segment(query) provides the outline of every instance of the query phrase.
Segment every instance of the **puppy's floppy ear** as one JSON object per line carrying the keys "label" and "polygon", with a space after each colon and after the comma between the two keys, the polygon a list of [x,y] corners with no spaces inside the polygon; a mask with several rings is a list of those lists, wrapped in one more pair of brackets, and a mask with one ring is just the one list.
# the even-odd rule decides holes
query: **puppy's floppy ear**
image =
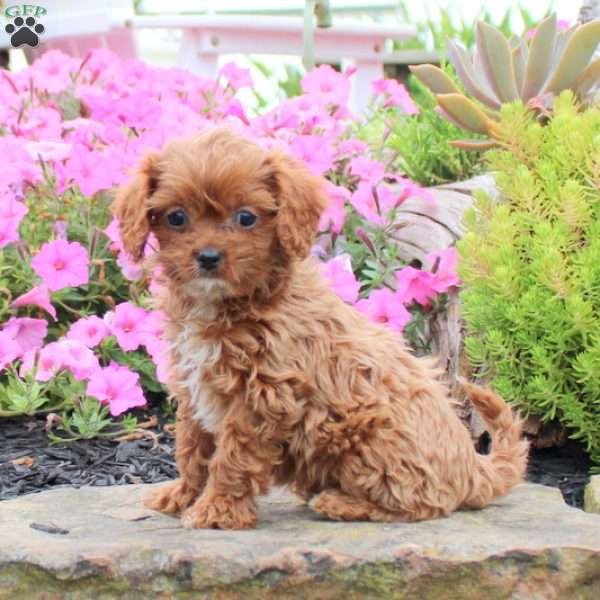
{"label": "puppy's floppy ear", "polygon": [[327,203],[324,195],[322,179],[311,174],[300,162],[295,159],[276,152],[271,152],[264,161],[268,171],[267,181],[278,203],[277,224],[277,235],[282,248],[289,257],[302,259],[308,257],[317,230],[319,219]]}
{"label": "puppy's floppy ear", "polygon": [[155,190],[157,186],[158,173],[158,154],[149,154],[143,160],[130,182],[119,188],[111,207],[112,214],[118,219],[121,236],[125,251],[137,262],[143,258],[145,244],[150,232],[150,217],[146,202]]}

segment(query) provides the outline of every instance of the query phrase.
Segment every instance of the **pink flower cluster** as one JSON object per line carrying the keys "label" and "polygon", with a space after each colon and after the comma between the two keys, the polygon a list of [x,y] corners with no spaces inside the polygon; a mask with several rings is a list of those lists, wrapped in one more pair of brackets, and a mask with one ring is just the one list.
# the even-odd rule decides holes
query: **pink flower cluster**
{"label": "pink flower cluster", "polygon": [[396,285],[394,290],[387,287],[373,290],[367,298],[359,299],[360,282],[356,278],[352,270],[349,255],[340,255],[322,264],[323,274],[336,292],[344,301],[353,304],[373,321],[386,324],[400,333],[413,316],[406,308],[415,303],[426,307],[439,294],[448,292],[451,288],[461,284],[455,271],[458,257],[456,249],[452,247],[437,254],[428,255],[427,260],[433,265],[431,271],[416,269],[412,267],[406,267],[396,272]]}
{"label": "pink flower cluster", "polygon": [[[34,276],[29,289],[12,300],[9,316],[0,325],[0,371],[17,361],[21,377],[31,371],[39,381],[47,381],[63,370],[86,384],[86,393],[108,405],[113,416],[146,403],[138,374],[126,366],[103,358],[102,347],[110,339],[124,352],[144,351],[155,363],[157,379],[165,383],[168,370],[168,348],[162,338],[163,316],[129,301],[118,303],[114,309],[74,319],[67,305],[70,290],[89,288],[92,263],[91,244],[73,238],[66,221],[56,221],[51,238],[35,243],[22,231],[28,216],[27,193],[43,189],[59,198],[84,197],[91,203],[106,200],[102,193],[125,181],[130,170],[149,149],[160,147],[170,138],[225,124],[267,148],[279,148],[300,158],[314,174],[328,176],[340,184],[328,183],[326,190],[330,201],[319,226],[324,235],[340,235],[351,210],[375,226],[385,226],[396,208],[411,195],[430,200],[427,192],[394,172],[373,157],[367,144],[352,137],[354,118],[348,107],[351,71],[340,73],[325,65],[307,74],[302,81],[303,95],[282,101],[276,108],[255,116],[249,115],[236,97],[237,89],[253,85],[249,71],[230,63],[222,68],[216,81],[200,77],[180,69],[159,69],[137,61],[123,61],[106,49],[91,52],[83,61],[51,50],[21,73],[0,72],[0,155],[9,157],[0,171],[0,251],[18,251],[31,257],[29,265]],[[359,300],[360,284],[353,274],[348,256],[339,256],[323,264],[324,272],[339,295],[375,320],[401,331],[411,316],[406,307],[415,302],[425,305],[437,294],[458,283],[454,269],[457,254],[451,250],[440,255],[434,272],[406,268],[398,271],[396,289],[382,288]],[[383,80],[374,83],[375,104],[413,114],[418,111],[404,87],[395,81]],[[104,230],[122,276],[131,281],[140,279],[142,272],[123,251],[115,221]],[[153,252],[157,243],[150,238],[146,251]],[[154,273],[151,291],[160,273]]]}
{"label": "pink flower cluster", "polygon": [[[78,319],[72,323],[66,334],[58,340],[44,344],[48,328],[46,320],[23,317],[10,319],[0,332],[0,368],[4,368],[14,360],[21,359],[20,373],[21,377],[33,370],[35,379],[43,382],[49,380],[61,371],[69,371],[77,381],[87,381],[87,394],[109,405],[111,414],[118,415],[132,407],[145,404],[143,392],[138,382],[139,376],[127,367],[112,362],[104,368],[93,350],[107,337],[114,336],[120,348],[126,352],[136,350],[142,346],[154,360],[157,368],[157,379],[162,383],[166,382],[167,344],[162,340],[163,318],[159,311],[147,311],[126,301],[117,305],[114,311],[109,311],[101,318],[95,315]],[[123,385],[116,385],[116,381],[122,381]]]}

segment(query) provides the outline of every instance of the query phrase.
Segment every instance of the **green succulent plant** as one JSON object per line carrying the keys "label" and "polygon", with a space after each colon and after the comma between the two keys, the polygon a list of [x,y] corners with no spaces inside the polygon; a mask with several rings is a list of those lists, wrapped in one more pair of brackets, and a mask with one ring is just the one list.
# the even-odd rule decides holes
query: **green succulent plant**
{"label": "green succulent plant", "polygon": [[488,140],[453,140],[453,145],[467,149],[486,149],[495,145],[500,108],[503,104],[520,100],[532,111],[543,118],[549,115],[555,97],[564,90],[571,89],[581,101],[600,79],[600,59],[590,61],[600,40],[600,21],[594,21],[562,31],[557,30],[556,16],[553,14],[540,23],[529,45],[522,37],[514,36],[509,40],[496,28],[484,22],[478,22],[476,30],[476,49],[472,57],[458,42],[448,41],[447,58],[453,66],[464,89],[473,99],[466,96],[447,73],[432,64],[411,66],[412,73],[436,95],[438,110],[446,119],[465,130],[489,136]]}
{"label": "green succulent plant", "polygon": [[542,127],[524,106],[516,104],[504,106],[498,127],[507,143],[485,154],[486,165],[495,175],[496,185],[505,201],[499,203],[483,193],[478,193],[475,207],[466,213],[464,238],[456,244],[460,255],[459,274],[463,282],[461,305],[466,327],[465,350],[470,363],[505,398],[528,415],[536,415],[544,422],[559,419],[572,438],[581,440],[589,452],[596,471],[600,471],[600,147],[600,106],[581,111],[572,91],[563,91],[556,101],[552,118]]}

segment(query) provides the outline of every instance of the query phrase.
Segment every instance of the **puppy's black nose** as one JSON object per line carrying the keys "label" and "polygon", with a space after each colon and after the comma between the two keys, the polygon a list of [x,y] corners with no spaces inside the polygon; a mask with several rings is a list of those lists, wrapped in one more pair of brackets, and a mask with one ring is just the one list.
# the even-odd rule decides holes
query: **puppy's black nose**
{"label": "puppy's black nose", "polygon": [[206,248],[198,252],[197,256],[197,260],[202,269],[209,271],[215,270],[223,257],[223,253],[213,248]]}

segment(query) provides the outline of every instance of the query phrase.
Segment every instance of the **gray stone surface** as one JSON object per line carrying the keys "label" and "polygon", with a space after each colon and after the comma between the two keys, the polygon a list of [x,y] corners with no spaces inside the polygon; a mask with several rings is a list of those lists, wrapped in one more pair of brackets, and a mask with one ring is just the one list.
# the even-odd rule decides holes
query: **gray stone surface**
{"label": "gray stone surface", "polygon": [[139,500],[150,486],[137,485],[105,488],[60,489],[0,503],[0,599],[132,599],[169,598],[262,599],[357,599],[380,598],[490,600],[498,598],[591,600],[600,598],[600,517],[566,506],[557,489],[522,483],[508,496],[482,511],[459,512],[446,519],[412,524],[339,523],[323,520],[285,492],[278,492],[260,502],[260,526],[251,531],[184,530],[176,519],[148,511]]}
{"label": "gray stone surface", "polygon": [[590,481],[585,488],[584,501],[584,508],[587,512],[600,514],[600,475],[596,475],[591,477]]}

